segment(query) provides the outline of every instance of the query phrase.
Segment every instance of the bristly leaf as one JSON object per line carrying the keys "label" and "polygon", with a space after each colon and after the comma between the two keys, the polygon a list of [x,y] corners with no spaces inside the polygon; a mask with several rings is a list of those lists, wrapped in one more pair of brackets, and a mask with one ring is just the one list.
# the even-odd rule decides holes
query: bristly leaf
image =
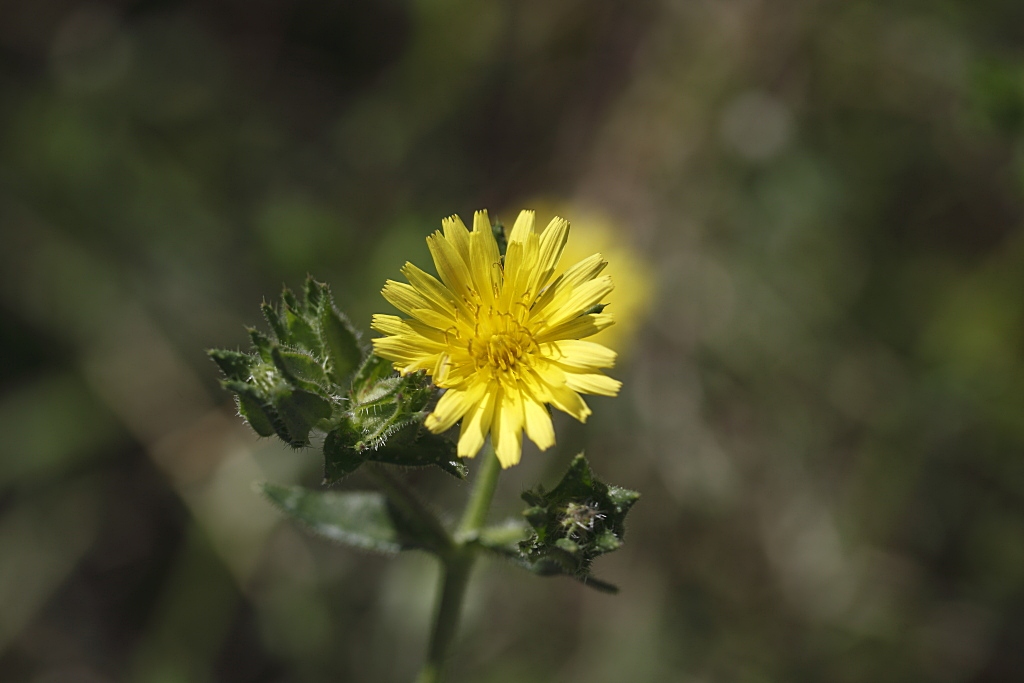
{"label": "bristly leaf", "polygon": [[638,493],[619,487],[606,485],[595,477],[585,457],[581,454],[574,458],[567,473],[553,490],[547,492],[542,485],[521,495],[530,506],[522,513],[534,532],[532,537],[519,543],[523,565],[539,575],[568,575],[599,590],[615,591],[615,587],[595,579],[590,574],[591,563],[597,556],[620,548],[625,531],[625,517],[639,497]]}
{"label": "bristly leaf", "polygon": [[254,360],[251,355],[235,351],[223,350],[214,350],[208,351],[209,357],[214,360],[228,379],[243,381],[243,382],[249,379],[251,375],[251,368]]}
{"label": "bristly leaf", "polygon": [[323,449],[324,455],[324,483],[330,485],[339,481],[356,470],[369,459],[373,452],[369,450],[357,450],[352,445],[359,440],[360,434],[346,419],[326,436]]}
{"label": "bristly leaf", "polygon": [[287,308],[284,315],[288,329],[288,338],[290,345],[306,350],[320,357],[323,353],[319,337],[315,329],[318,324],[315,319],[307,320],[305,311],[296,312]]}
{"label": "bristly leaf", "polygon": [[419,428],[417,423],[415,431],[419,433],[409,442],[402,438],[393,438],[371,453],[371,459],[378,462],[404,466],[420,466],[435,465],[450,475],[459,479],[465,479],[468,474],[468,469],[456,455],[456,444],[442,435],[436,435]]}
{"label": "bristly leaf", "polygon": [[261,303],[261,310],[267,322],[278,341],[285,342],[288,338],[288,333],[285,324],[273,306],[265,301]]}
{"label": "bristly leaf", "polygon": [[338,384],[346,384],[363,361],[363,352],[360,346],[358,335],[345,316],[335,309],[328,295],[321,300],[319,317],[320,329],[320,337],[328,359],[331,379]]}
{"label": "bristly leaf", "polygon": [[299,486],[285,486],[263,482],[257,486],[282,512],[317,535],[358,548],[391,554],[403,550],[418,549],[442,555],[450,549],[450,537],[433,516],[426,520],[416,509],[400,505],[401,497],[390,499],[381,492],[350,492],[312,491]]}
{"label": "bristly leaf", "polygon": [[275,345],[271,352],[271,357],[274,364],[287,381],[294,386],[299,386],[308,391],[316,392],[327,385],[327,376],[321,364],[310,354],[299,351],[290,351]]}
{"label": "bristly leaf", "polygon": [[252,344],[257,353],[262,360],[267,363],[272,362],[271,357],[271,350],[274,344],[272,340],[266,335],[254,328],[247,328]]}
{"label": "bristly leaf", "polygon": [[286,285],[282,290],[281,296],[281,300],[285,309],[295,313],[301,313],[302,308],[294,294]]}
{"label": "bristly leaf", "polygon": [[237,393],[237,403],[239,412],[248,423],[253,430],[260,436],[265,437],[273,436],[276,431],[271,417],[261,401],[252,396],[242,393]]}
{"label": "bristly leaf", "polygon": [[354,471],[365,462],[377,462],[408,467],[436,466],[452,476],[463,480],[467,475],[467,469],[455,455],[455,444],[445,437],[432,434],[422,428],[419,420],[373,442],[367,442],[365,433],[350,421],[346,420],[328,434],[324,444],[324,483],[329,485],[337,482]]}
{"label": "bristly leaf", "polygon": [[307,308],[311,310],[318,309],[324,293],[327,288],[326,284],[317,282],[311,275],[307,275],[304,288],[306,304]]}
{"label": "bristly leaf", "polygon": [[393,517],[393,512],[382,494],[374,492],[345,492],[311,491],[299,486],[284,486],[264,482],[258,486],[271,502],[289,517],[319,536],[357,548],[388,554],[394,554],[401,550],[420,547],[416,540],[405,537]]}
{"label": "bristly leaf", "polygon": [[354,375],[351,384],[351,392],[354,399],[358,402],[362,402],[365,396],[373,391],[378,381],[392,377],[397,377],[397,373],[394,371],[392,362],[372,354],[367,356]]}
{"label": "bristly leaf", "polygon": [[315,394],[300,390],[289,392],[284,392],[275,399],[274,406],[285,426],[289,435],[289,446],[298,447],[308,445],[310,432],[319,421],[330,419],[332,412],[331,405],[327,400]]}

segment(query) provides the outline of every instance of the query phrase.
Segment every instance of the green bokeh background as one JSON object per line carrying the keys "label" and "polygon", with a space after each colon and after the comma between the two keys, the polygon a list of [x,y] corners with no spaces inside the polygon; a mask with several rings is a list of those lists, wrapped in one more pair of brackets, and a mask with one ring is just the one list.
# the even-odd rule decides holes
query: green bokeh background
{"label": "green bokeh background", "polygon": [[[640,491],[624,549],[597,562],[595,572],[623,589],[616,598],[490,562],[476,574],[452,681],[609,683],[1019,681],[1024,671],[1024,4],[1008,0],[660,0],[286,2],[13,0],[0,7],[0,680],[39,683],[408,681],[423,652],[437,568],[423,555],[377,558],[313,539],[286,524],[250,488],[254,480],[317,483],[316,453],[297,453],[247,434],[203,349],[244,347],[260,301],[312,274],[330,283],[340,306],[364,329],[372,312],[389,310],[377,291],[405,260],[429,263],[423,239],[447,215],[487,207],[507,221],[537,197],[605,215],[644,260],[653,290],[649,317],[637,320],[615,375],[626,383],[619,399],[592,399],[595,415],[587,426],[558,420],[559,447],[542,455],[530,450],[500,484],[494,516],[517,513],[522,489],[554,481],[582,447],[603,479]],[[414,472],[409,480],[442,509],[460,506],[467,487],[433,472]]]}

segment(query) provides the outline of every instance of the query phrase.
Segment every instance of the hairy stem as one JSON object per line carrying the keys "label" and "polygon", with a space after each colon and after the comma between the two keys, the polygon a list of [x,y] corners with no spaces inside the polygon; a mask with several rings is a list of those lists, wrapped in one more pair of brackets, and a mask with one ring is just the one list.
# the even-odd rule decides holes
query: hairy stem
{"label": "hairy stem", "polygon": [[484,524],[494,493],[501,467],[489,442],[481,454],[481,468],[476,478],[459,526],[453,551],[443,559],[441,590],[426,661],[417,679],[417,683],[439,683],[451,644],[456,635],[464,598],[476,554],[469,542],[473,541]]}
{"label": "hairy stem", "polygon": [[439,683],[450,646],[456,634],[466,588],[474,559],[472,553],[466,553],[444,563],[441,591],[426,661],[417,679],[417,683]]}

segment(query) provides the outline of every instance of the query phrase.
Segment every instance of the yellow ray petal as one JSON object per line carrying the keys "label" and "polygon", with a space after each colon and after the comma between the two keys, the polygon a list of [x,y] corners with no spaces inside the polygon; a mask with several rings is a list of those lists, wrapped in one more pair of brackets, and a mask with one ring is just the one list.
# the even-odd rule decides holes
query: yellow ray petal
{"label": "yellow ray petal", "polygon": [[482,398],[467,413],[463,419],[457,449],[458,458],[474,458],[483,445],[487,434],[490,430],[494,411],[495,399],[498,388],[494,386],[486,389]]}
{"label": "yellow ray petal", "polygon": [[[435,309],[429,308],[424,309],[416,309],[410,312],[412,316],[430,328],[434,329],[444,335],[455,332],[458,324],[452,319],[439,313]],[[445,340],[449,338],[446,335]]]}
{"label": "yellow ray petal", "polygon": [[488,212],[485,208],[484,210],[479,210],[474,213],[474,223],[473,232],[480,232],[491,233],[493,238],[493,236],[490,219],[489,218]]}
{"label": "yellow ray petal", "polygon": [[543,288],[553,273],[566,243],[569,232],[569,224],[566,220],[556,216],[549,223],[540,237],[540,255],[531,288],[535,292]]}
{"label": "yellow ray petal", "polygon": [[596,373],[584,373],[566,372],[566,386],[575,391],[583,393],[605,396],[616,396],[621,388],[621,382],[602,374]]}
{"label": "yellow ray petal", "polygon": [[470,253],[471,273],[475,288],[484,304],[488,305],[495,299],[496,293],[500,292],[503,280],[503,274],[500,262],[500,254],[492,233],[474,231],[470,236]]}
{"label": "yellow ray petal", "polygon": [[585,423],[587,419],[592,413],[591,409],[577,392],[564,385],[557,387],[550,387],[550,402],[560,410],[570,415],[582,423]]}
{"label": "yellow ray petal", "polygon": [[451,243],[467,265],[468,266],[470,261],[469,248],[469,233],[464,223],[458,215],[454,215],[442,220],[443,231],[446,239]]}
{"label": "yellow ray petal", "polygon": [[497,306],[501,311],[508,312],[514,293],[516,280],[522,267],[525,247],[521,242],[510,242],[507,246],[504,265],[504,280]]}
{"label": "yellow ray petal", "polygon": [[561,279],[564,285],[575,287],[598,276],[606,267],[608,263],[600,253],[596,253],[578,262],[565,271]]}
{"label": "yellow ray petal", "polygon": [[426,356],[443,352],[445,347],[420,337],[396,336],[373,338],[372,343],[376,354],[388,359],[398,361],[411,362]]}
{"label": "yellow ray petal", "polygon": [[424,295],[411,285],[391,280],[387,280],[382,291],[383,297],[396,308],[405,313],[411,315],[411,311],[421,308],[429,308],[433,305]]}
{"label": "yellow ray petal", "polygon": [[396,335],[409,334],[413,332],[407,321],[397,316],[385,314],[373,314],[370,328],[386,335]]}
{"label": "yellow ray petal", "polygon": [[535,223],[535,211],[529,210],[521,210],[513,226],[513,228],[508,238],[509,243],[516,242],[524,243],[529,235],[534,233]]}
{"label": "yellow ray petal", "polygon": [[608,264],[600,254],[595,254],[575,264],[545,289],[534,305],[534,310],[538,311],[548,308],[560,308],[563,301],[579,286],[597,277]]}
{"label": "yellow ray petal", "polygon": [[434,410],[427,418],[424,423],[426,427],[436,434],[448,429],[480,400],[486,388],[485,384],[479,383],[468,390],[448,389],[438,402]]}
{"label": "yellow ray petal", "polygon": [[419,291],[421,295],[440,311],[452,316],[457,306],[457,298],[452,292],[433,276],[408,261],[399,271],[409,280],[410,285]]}
{"label": "yellow ray petal", "polygon": [[[396,316],[384,314],[374,314],[372,318],[371,329],[390,336],[403,335],[420,335],[434,342],[447,343],[446,334],[435,325],[417,320],[407,320]],[[429,309],[419,309],[419,313]],[[437,322],[444,318],[438,317]]]}
{"label": "yellow ray petal", "polygon": [[546,450],[555,444],[555,435],[550,415],[544,404],[537,399],[528,391],[522,391],[523,400],[524,422],[527,435],[537,446],[542,451]]}
{"label": "yellow ray petal", "polygon": [[545,343],[540,345],[540,353],[546,358],[568,367],[589,370],[613,367],[617,356],[616,352],[602,345],[588,341],[571,339]]}
{"label": "yellow ray petal", "polygon": [[436,367],[439,359],[442,354],[430,354],[411,357],[395,357],[394,355],[383,352],[378,352],[375,345],[374,351],[382,358],[392,361],[392,365],[396,371],[404,375],[422,370],[430,370]]}
{"label": "yellow ray petal", "polygon": [[537,292],[535,285],[539,264],[540,254],[540,236],[532,232],[526,237],[523,262],[515,287],[515,301],[522,301],[529,308],[532,304]]}
{"label": "yellow ray petal", "polygon": [[471,359],[466,358],[463,352],[460,360],[460,353],[456,350],[448,355],[447,364],[444,368],[443,374],[432,375],[433,380],[437,387],[466,389],[475,382],[479,381]]}
{"label": "yellow ray petal", "polygon": [[471,279],[468,268],[456,249],[443,235],[439,230],[427,238],[427,244],[436,268],[441,280],[454,296],[456,302],[462,301],[468,298],[472,289]]}
{"label": "yellow ray petal", "polygon": [[552,328],[547,329],[543,332],[535,335],[535,340],[540,343],[565,339],[581,339],[595,334],[612,325],[614,321],[610,315],[602,313],[603,314],[589,314],[580,316]]}
{"label": "yellow ray petal", "polygon": [[503,468],[508,468],[518,463],[521,457],[522,443],[523,415],[522,398],[518,389],[503,386],[498,395],[492,424],[491,437],[495,452]]}
{"label": "yellow ray petal", "polygon": [[439,365],[443,364],[447,354],[440,353],[429,355],[425,355],[406,364],[395,363],[397,370],[403,375],[421,371],[425,371],[429,373],[435,373]]}
{"label": "yellow ray petal", "polygon": [[536,397],[545,402],[550,403],[560,410],[569,414],[581,422],[585,422],[592,412],[582,398],[577,393],[566,386],[566,373],[553,363],[545,362],[539,362],[533,367],[531,373],[524,373],[529,387]]}
{"label": "yellow ray petal", "polygon": [[610,276],[602,276],[577,286],[566,296],[559,296],[553,302],[532,313],[538,320],[543,320],[545,327],[554,327],[577,317],[601,302],[615,288]]}

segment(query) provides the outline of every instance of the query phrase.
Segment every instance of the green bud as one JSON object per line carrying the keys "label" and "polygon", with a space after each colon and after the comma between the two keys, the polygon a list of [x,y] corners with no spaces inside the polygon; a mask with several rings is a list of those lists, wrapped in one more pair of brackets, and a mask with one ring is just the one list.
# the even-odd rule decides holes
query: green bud
{"label": "green bud", "polygon": [[533,535],[519,544],[523,565],[541,575],[566,574],[596,588],[614,591],[613,586],[593,579],[589,572],[592,561],[600,555],[620,548],[625,530],[625,516],[639,497],[638,493],[619,487],[607,485],[596,478],[584,456],[580,454],[573,460],[567,473],[553,490],[547,492],[542,485],[523,493],[522,498],[531,506],[522,513],[533,530]]}

